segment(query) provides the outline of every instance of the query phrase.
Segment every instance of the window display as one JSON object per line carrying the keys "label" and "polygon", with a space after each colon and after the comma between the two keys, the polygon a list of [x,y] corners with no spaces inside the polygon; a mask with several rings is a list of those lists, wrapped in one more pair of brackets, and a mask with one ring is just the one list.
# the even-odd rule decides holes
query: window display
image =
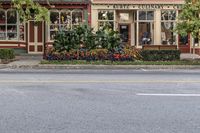
{"label": "window display", "polygon": [[98,13],[98,28],[100,29],[104,27],[104,26],[108,26],[109,28],[114,29],[114,11],[104,10],[100,11]]}
{"label": "window display", "polygon": [[83,12],[82,10],[54,10],[50,11],[50,22],[51,22],[49,26],[49,35],[50,35],[49,39],[52,40],[53,40],[56,34],[59,30],[68,30],[74,28],[74,27],[82,24]]}
{"label": "window display", "polygon": [[173,31],[174,28],[176,23],[176,11],[174,10],[165,10],[161,11],[161,44],[166,45],[175,45],[176,43],[176,35]]}
{"label": "window display", "polygon": [[138,27],[139,29],[138,30],[139,32],[138,37],[139,35],[138,39],[139,45],[151,44],[153,43],[154,35],[153,37],[154,33],[153,35],[154,31],[154,12],[152,11],[138,11],[138,19],[139,17],[138,23]]}
{"label": "window display", "polygon": [[0,10],[0,40],[22,40],[22,42],[25,38],[24,37],[24,24],[18,24],[18,20],[17,13],[15,10],[9,9],[7,10]]}

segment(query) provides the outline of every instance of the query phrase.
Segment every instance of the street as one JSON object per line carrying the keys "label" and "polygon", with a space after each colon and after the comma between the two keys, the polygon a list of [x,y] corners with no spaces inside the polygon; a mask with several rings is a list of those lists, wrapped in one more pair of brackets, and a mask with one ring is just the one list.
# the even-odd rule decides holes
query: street
{"label": "street", "polygon": [[107,69],[103,70],[31,70],[19,69],[0,69],[0,133],[200,133],[200,70],[111,70]]}

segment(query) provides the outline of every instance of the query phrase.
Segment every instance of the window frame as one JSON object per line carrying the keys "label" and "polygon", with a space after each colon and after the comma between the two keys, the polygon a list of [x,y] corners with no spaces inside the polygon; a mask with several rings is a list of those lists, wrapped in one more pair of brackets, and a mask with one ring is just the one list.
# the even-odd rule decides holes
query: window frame
{"label": "window frame", "polygon": [[[115,28],[115,11],[113,10],[98,10],[98,20],[97,21],[98,25],[98,29],[100,29],[100,23],[105,23],[103,24],[104,26],[106,22],[111,23],[113,23],[113,31]],[[99,19],[99,12],[101,12],[102,11],[106,11],[104,12],[108,11],[113,13],[113,20],[108,20],[110,19],[107,20]]]}
{"label": "window frame", "polygon": [[[73,12],[80,11],[78,12],[82,12],[82,19],[80,25],[82,25],[83,24],[84,12],[82,9],[73,9],[75,10],[65,9],[60,10],[56,9],[51,9],[53,10],[49,10],[49,16],[51,17],[51,12],[57,12],[59,16],[58,20],[59,18],[58,24],[56,24],[58,27],[58,32],[60,28],[61,29],[63,26],[67,26],[67,24],[65,24],[61,23],[61,13],[64,12],[69,12],[70,14],[70,16],[71,20],[69,26],[70,24],[70,28],[68,29],[73,29],[73,25],[72,20],[73,22],[72,18],[73,20],[72,16]],[[53,42],[54,40],[55,39],[51,39],[51,30],[52,32],[51,27],[53,25],[55,25],[51,23],[51,18],[50,19],[50,24],[48,24],[48,33],[47,37],[48,35],[47,39],[48,37],[48,42]]]}
{"label": "window frame", "polygon": [[[137,11],[137,18],[136,22],[137,28],[137,44],[136,45],[140,47],[143,45],[140,43],[140,33],[139,35],[140,29],[139,24],[142,23],[151,23],[153,26],[153,32],[150,33],[153,33],[149,35],[151,35],[151,44],[149,45],[154,44],[155,37],[154,39],[155,35],[154,34],[155,30],[154,32],[155,28],[155,24],[154,26],[155,22],[155,10],[150,10],[152,9],[147,10],[149,9],[145,10],[140,10],[142,9],[138,10]],[[140,21],[139,14],[140,12],[146,12],[145,14],[146,18],[147,19],[141,20]],[[148,12],[153,12],[153,19],[149,19],[148,21],[147,17],[148,19],[147,15],[147,11]]]}
{"label": "window frame", "polygon": [[[26,36],[25,31],[26,29],[24,21],[23,23],[20,23],[19,16],[18,12],[14,9],[10,8],[8,9],[0,9],[0,11],[3,11],[5,15],[5,22],[4,24],[0,24],[0,26],[5,26],[5,30],[4,32],[0,32],[0,33],[4,33],[5,37],[5,39],[1,39],[0,42],[6,41],[15,42],[17,41],[24,42],[26,41]],[[12,23],[8,24],[8,19],[7,21],[8,17],[8,12],[10,11],[15,11],[16,13],[16,23]],[[14,33],[12,32],[8,32],[8,26],[15,26],[16,28],[16,30],[14,34],[18,34],[17,35],[15,39],[8,39],[8,34],[10,33]],[[23,26],[23,33],[21,32],[20,31],[20,26]],[[23,40],[19,37],[22,35],[24,36],[24,39]]]}
{"label": "window frame", "polygon": [[[163,9],[161,10],[160,11],[160,15],[161,13],[160,20],[160,24],[161,26],[160,33],[162,33],[162,23],[169,22],[167,23],[172,23],[174,28],[177,23],[178,14],[178,10],[174,9]],[[164,20],[162,18],[162,11],[168,11],[169,14],[170,11],[174,11],[175,13],[175,19],[172,19],[168,20],[170,19]],[[174,40],[175,44],[169,44],[170,45],[178,45],[177,40],[178,42],[178,34],[174,33],[176,32],[170,32],[174,34],[173,36],[175,36],[175,42]],[[163,44],[162,42],[162,34],[160,39],[161,41],[161,43],[160,41],[161,45],[168,45],[168,43],[167,41],[167,44]]]}

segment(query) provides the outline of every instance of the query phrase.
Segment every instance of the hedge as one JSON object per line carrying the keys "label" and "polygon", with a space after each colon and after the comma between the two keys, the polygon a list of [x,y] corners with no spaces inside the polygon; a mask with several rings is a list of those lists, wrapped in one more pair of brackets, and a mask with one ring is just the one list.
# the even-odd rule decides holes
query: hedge
{"label": "hedge", "polygon": [[12,49],[0,49],[0,59],[14,59],[15,57],[14,50]]}
{"label": "hedge", "polygon": [[144,61],[167,61],[180,60],[180,50],[142,50],[141,53],[140,53]]}

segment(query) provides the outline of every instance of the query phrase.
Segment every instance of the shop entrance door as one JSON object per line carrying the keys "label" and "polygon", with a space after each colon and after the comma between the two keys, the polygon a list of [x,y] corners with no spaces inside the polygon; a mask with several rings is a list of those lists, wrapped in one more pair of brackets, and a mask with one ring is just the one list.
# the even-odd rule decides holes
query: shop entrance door
{"label": "shop entrance door", "polygon": [[130,32],[130,24],[120,24],[119,26],[119,30],[120,36],[122,40],[123,43],[126,44],[130,45],[130,35],[131,37]]}
{"label": "shop entrance door", "polygon": [[44,50],[44,24],[43,22],[39,22],[35,23],[35,21],[29,21],[28,24],[28,53],[33,54],[42,54]]}
{"label": "shop entrance door", "polygon": [[178,43],[179,47],[179,49],[181,52],[182,53],[190,53],[190,35],[189,34],[185,36],[181,36],[179,35]]}

